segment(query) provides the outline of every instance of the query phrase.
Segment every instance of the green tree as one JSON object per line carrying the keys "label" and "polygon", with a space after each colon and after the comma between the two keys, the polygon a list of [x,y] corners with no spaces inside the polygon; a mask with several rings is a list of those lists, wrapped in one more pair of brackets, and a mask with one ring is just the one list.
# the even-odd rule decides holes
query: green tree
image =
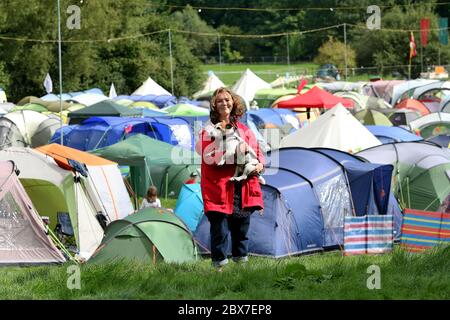
{"label": "green tree", "polygon": [[354,50],[349,46],[345,47],[345,44],[331,37],[330,37],[328,41],[323,44],[319,49],[318,56],[313,61],[318,64],[323,64],[330,63],[336,65],[337,69],[344,70],[346,63],[345,57],[347,56],[347,67],[351,68],[356,66],[356,54]]}
{"label": "green tree", "polygon": [[191,32],[184,35],[193,54],[198,57],[206,56],[209,52],[217,43],[217,38],[215,29],[209,25],[199,17],[198,12],[188,5],[183,10],[174,12],[171,16],[173,20],[175,28],[187,32]]}
{"label": "green tree", "polygon": [[[107,91],[111,82],[114,82],[119,93],[132,93],[149,75],[171,91],[170,60],[167,32],[157,33],[170,28],[169,13],[149,6],[146,0],[87,1],[74,3],[81,8],[81,30],[66,28],[66,20],[71,15],[65,11],[73,1],[61,0],[62,36],[63,91],[76,91],[95,86]],[[59,88],[58,77],[57,24],[56,2],[52,7],[40,0],[28,0],[26,7],[20,0],[10,0],[0,2],[0,34],[7,37],[29,39],[27,41],[3,40],[0,44],[0,58],[4,63],[4,69],[10,81],[5,89],[12,100],[16,101],[26,95],[42,96],[45,92],[42,84],[47,71],[51,74],[55,88]],[[173,35],[174,94],[187,95],[197,90],[201,81],[198,59],[194,57],[184,36]]]}
{"label": "green tree", "polygon": [[[416,30],[420,28],[420,18],[430,18],[430,29],[438,29],[438,16],[434,13],[436,8],[436,1],[430,1],[419,6],[395,6],[388,11],[382,14],[381,26],[381,30],[369,30],[362,24],[352,30],[353,44],[357,54],[357,62],[359,66],[376,66],[381,70],[384,75],[388,75],[395,71],[401,73],[404,77],[408,76],[409,51],[409,40],[410,32],[404,31],[413,29]],[[412,78],[417,77],[421,71],[421,62],[423,62],[425,72],[425,66],[438,64],[440,59],[441,64],[448,64],[450,57],[450,50],[449,46],[442,46],[439,44],[437,31],[430,31],[428,38],[428,46],[421,48],[420,32],[415,31],[414,35],[417,48],[417,56],[412,59]]]}

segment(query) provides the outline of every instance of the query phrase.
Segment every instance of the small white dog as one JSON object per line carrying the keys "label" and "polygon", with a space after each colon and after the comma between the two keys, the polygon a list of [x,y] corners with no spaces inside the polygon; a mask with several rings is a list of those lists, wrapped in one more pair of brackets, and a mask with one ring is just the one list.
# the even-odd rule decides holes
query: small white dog
{"label": "small white dog", "polygon": [[[233,127],[229,126],[223,128],[220,122],[215,125],[210,126],[207,132],[210,137],[214,139],[214,143],[221,149],[225,151],[221,159],[218,163],[218,165],[222,165],[226,163],[233,163],[235,155],[237,155],[236,168],[235,175],[229,180],[234,181],[241,181],[248,178],[251,173],[256,170],[256,166],[259,162],[257,158],[257,155],[253,148],[246,143],[239,135],[237,131]],[[261,184],[265,184],[265,179],[258,174],[258,179]],[[242,154],[241,150],[246,150]]]}

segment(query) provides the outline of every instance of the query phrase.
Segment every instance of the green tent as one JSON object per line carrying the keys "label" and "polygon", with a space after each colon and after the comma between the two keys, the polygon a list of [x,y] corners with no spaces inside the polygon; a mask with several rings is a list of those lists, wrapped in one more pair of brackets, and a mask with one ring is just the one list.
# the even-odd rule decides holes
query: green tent
{"label": "green tent", "polygon": [[[297,89],[290,89],[276,88],[274,89],[261,89],[256,92],[254,99],[257,103],[260,108],[270,108],[275,101],[279,98],[283,96],[290,95],[297,95]],[[305,85],[301,92],[302,94],[306,92],[313,87],[316,86],[321,87],[317,83],[312,85]]]}
{"label": "green tent", "polygon": [[364,125],[377,125],[388,126],[392,126],[392,124],[388,117],[382,113],[378,111],[370,109],[367,109],[356,112],[354,116]]}
{"label": "green tent", "polygon": [[128,107],[133,108],[145,108],[147,109],[161,111],[159,107],[158,107],[154,104],[150,102],[146,101],[136,101],[131,104],[127,105]]}
{"label": "green tent", "polygon": [[18,105],[17,105],[10,110],[10,112],[12,112],[22,110],[30,110],[38,112],[45,112],[49,110],[43,105],[36,103],[28,103],[22,106]]}
{"label": "green tent", "polygon": [[254,99],[257,103],[260,108],[270,108],[273,102],[278,98],[282,96],[295,94],[297,93],[297,89],[284,89],[278,88],[280,89],[261,89],[256,92],[255,95]]}
{"label": "green tent", "polygon": [[111,100],[105,100],[84,108],[69,113],[68,116],[70,119],[70,124],[75,124],[80,123],[84,120],[91,117],[98,116],[108,116],[125,117],[142,116],[142,111],[131,109],[116,103]]}
{"label": "green tent", "polygon": [[118,260],[132,260],[153,263],[164,260],[163,261],[171,263],[180,263],[193,262],[197,260],[197,249],[192,234],[183,222],[172,212],[165,209],[151,208],[146,208],[121,220],[117,220],[109,224],[106,230],[101,244],[88,262],[98,264]]}
{"label": "green tent", "polygon": [[207,116],[209,115],[209,111],[208,109],[189,104],[178,104],[162,109],[166,112],[173,116]]}
{"label": "green tent", "polygon": [[189,177],[192,172],[199,171],[201,161],[199,156],[190,150],[156,140],[141,134],[137,134],[110,146],[92,151],[92,153],[115,162],[122,166],[130,166],[130,174],[131,186],[138,196],[144,196],[149,186],[154,185],[158,188],[160,195],[170,195],[177,196],[183,184]]}

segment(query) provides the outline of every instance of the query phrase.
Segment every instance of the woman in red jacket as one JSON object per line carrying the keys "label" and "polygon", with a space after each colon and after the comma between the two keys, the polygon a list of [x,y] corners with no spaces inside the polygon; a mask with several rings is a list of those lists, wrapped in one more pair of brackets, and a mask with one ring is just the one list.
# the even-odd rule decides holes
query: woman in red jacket
{"label": "woman in red jacket", "polygon": [[[220,268],[228,263],[227,254],[227,241],[228,233],[231,233],[233,260],[237,262],[247,262],[248,242],[247,234],[250,223],[250,215],[256,210],[263,210],[262,191],[257,176],[264,169],[264,157],[259,148],[256,138],[249,128],[242,124],[238,119],[244,114],[244,108],[238,96],[225,88],[220,88],[215,91],[211,100],[210,120],[206,124],[200,133],[200,138],[195,150],[202,156],[201,173],[201,187],[205,213],[211,225],[210,231],[211,239],[211,257],[214,266]],[[224,154],[225,145],[207,133],[219,123],[222,128],[235,130],[246,143],[242,145],[236,153],[240,152],[244,153],[249,146],[255,150],[259,161],[254,172],[246,179],[239,182],[230,181],[236,170],[236,158],[227,160],[224,165],[218,165]]]}

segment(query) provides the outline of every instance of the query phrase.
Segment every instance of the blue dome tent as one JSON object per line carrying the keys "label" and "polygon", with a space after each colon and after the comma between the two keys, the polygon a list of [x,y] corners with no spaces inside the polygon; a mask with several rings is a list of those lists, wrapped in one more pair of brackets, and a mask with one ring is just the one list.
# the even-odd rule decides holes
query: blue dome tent
{"label": "blue dome tent", "polygon": [[389,126],[367,125],[366,128],[383,144],[395,142],[399,142],[406,141],[408,142],[413,141],[420,141],[424,139],[416,135],[403,128],[395,126],[387,127]]}
{"label": "blue dome tent", "polygon": [[[178,145],[188,148],[193,148],[193,135],[188,122],[182,118],[161,117],[129,118],[125,117],[92,117],[77,125],[63,127],[64,132],[63,139],[64,145],[80,150],[85,151],[93,150],[111,145],[129,136],[140,133],[161,141],[174,145]],[[58,129],[50,141],[60,143],[60,129]]]}

